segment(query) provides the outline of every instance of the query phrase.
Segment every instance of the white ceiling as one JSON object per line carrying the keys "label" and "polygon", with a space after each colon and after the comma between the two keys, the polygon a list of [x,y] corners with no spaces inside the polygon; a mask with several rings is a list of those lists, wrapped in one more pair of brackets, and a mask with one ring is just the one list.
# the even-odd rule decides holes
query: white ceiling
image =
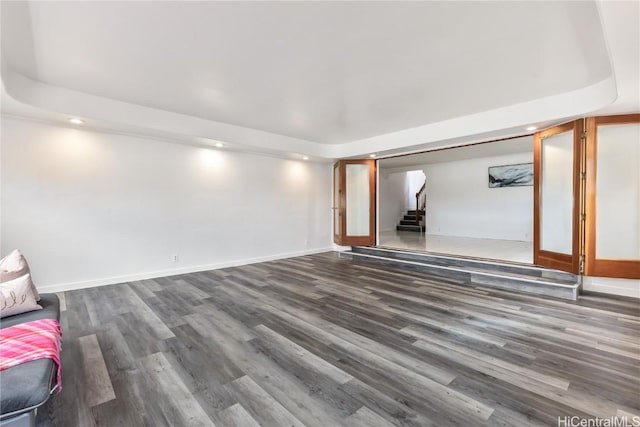
{"label": "white ceiling", "polygon": [[380,170],[391,170],[395,169],[400,170],[436,163],[450,162],[455,161],[522,153],[533,153],[533,136],[524,136],[522,137],[464,146],[446,149],[440,149],[432,151],[381,159],[378,161]]}
{"label": "white ceiling", "polygon": [[[22,115],[42,115],[54,120],[78,114],[97,128],[162,135],[177,139],[221,140],[257,149],[306,154],[321,158],[346,157],[376,151],[392,152],[448,139],[493,134],[516,134],[529,123],[544,124],[608,106],[616,97],[610,42],[620,31],[601,25],[603,7],[611,9],[618,28],[633,28],[634,18],[628,15],[638,3],[613,5],[591,1],[452,2],[448,1],[408,2],[87,2],[2,2],[3,113]],[[623,38],[625,44],[617,55],[628,58],[621,71],[633,82],[633,51],[639,43]]]}

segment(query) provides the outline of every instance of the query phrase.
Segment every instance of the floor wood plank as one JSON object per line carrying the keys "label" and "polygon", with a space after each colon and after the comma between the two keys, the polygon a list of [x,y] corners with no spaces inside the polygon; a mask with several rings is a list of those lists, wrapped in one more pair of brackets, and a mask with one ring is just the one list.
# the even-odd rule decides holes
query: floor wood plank
{"label": "floor wood plank", "polygon": [[260,425],[240,404],[236,403],[230,407],[220,412],[219,416],[221,420],[221,427],[260,427]]}
{"label": "floor wood plank", "polygon": [[116,398],[100,347],[96,335],[92,334],[78,339],[82,361],[82,367],[84,374],[84,385],[86,388],[86,394],[87,404],[91,407],[112,400]]}
{"label": "floor wood plank", "polygon": [[194,397],[189,391],[166,358],[162,353],[158,353],[138,359],[137,364],[148,386],[146,398],[154,401],[159,404],[160,410],[172,425],[189,426],[215,426]]}
{"label": "floor wood plank", "polygon": [[533,426],[556,425],[558,417],[592,417],[631,416],[640,412],[640,301],[586,294],[574,303],[484,287],[463,285],[456,281],[392,266],[360,265],[329,252],[309,256],[61,293],[64,306],[61,319],[63,331],[63,390],[39,410],[37,426],[176,426],[180,425],[257,426],[305,425],[309,427],[344,426]]}
{"label": "floor wood plank", "polygon": [[230,383],[229,387],[239,400],[245,402],[248,406],[248,410],[261,426],[270,427],[286,426],[297,427],[302,427],[305,425],[288,411],[248,376],[244,376]]}

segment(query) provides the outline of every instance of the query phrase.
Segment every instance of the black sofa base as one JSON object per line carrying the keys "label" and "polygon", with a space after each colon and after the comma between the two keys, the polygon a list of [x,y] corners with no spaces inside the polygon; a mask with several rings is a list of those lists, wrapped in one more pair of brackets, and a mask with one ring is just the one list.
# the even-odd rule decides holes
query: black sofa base
{"label": "black sofa base", "polygon": [[[57,366],[51,359],[39,359],[0,371],[0,427],[12,427],[35,426],[35,417],[37,408],[45,404],[55,390]],[[56,294],[41,294],[41,299],[39,303],[43,309],[0,319],[0,327],[4,328],[31,321],[45,319],[51,319],[60,320],[60,303]]]}

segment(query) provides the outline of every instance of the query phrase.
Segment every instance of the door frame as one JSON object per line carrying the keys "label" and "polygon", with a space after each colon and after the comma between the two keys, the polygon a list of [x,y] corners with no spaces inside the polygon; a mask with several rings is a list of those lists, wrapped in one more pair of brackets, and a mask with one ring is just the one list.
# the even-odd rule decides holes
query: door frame
{"label": "door frame", "polygon": [[627,114],[629,115],[605,116],[587,118],[586,167],[586,229],[585,250],[586,256],[585,275],[590,276],[635,279],[640,279],[640,260],[601,259],[596,257],[596,244],[597,234],[596,229],[597,207],[597,129],[598,125],[640,123],[640,114]]}
{"label": "door frame", "polygon": [[[580,274],[581,252],[583,237],[581,222],[583,205],[582,201],[583,143],[584,120],[580,119],[541,131],[534,134],[534,212],[533,219],[534,231],[533,252],[534,264],[554,269],[570,272],[574,274]],[[544,250],[540,248],[541,228],[541,204],[542,190],[541,186],[542,170],[542,143],[545,138],[573,130],[573,182],[572,237],[572,254],[565,254]]]}
{"label": "door frame", "polygon": [[[334,224],[333,230],[334,236],[334,243],[343,246],[375,246],[377,241],[377,214],[376,210],[377,202],[377,161],[374,159],[350,159],[348,160],[340,160],[334,164],[334,181],[335,179],[335,171],[338,167],[339,175],[339,206],[334,206],[338,211],[338,216],[340,223],[340,233],[336,235],[335,213],[333,218]],[[365,164],[369,166],[369,228],[368,235],[364,236],[349,236],[347,233],[347,208],[346,169],[349,164]],[[335,181],[334,183],[334,203],[335,201]]]}

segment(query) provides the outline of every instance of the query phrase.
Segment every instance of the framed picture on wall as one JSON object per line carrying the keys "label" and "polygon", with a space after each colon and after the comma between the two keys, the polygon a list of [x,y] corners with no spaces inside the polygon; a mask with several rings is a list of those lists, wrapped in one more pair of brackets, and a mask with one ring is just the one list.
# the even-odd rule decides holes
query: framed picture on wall
{"label": "framed picture on wall", "polygon": [[533,163],[525,163],[521,164],[488,167],[488,184],[489,188],[525,186],[533,186]]}

